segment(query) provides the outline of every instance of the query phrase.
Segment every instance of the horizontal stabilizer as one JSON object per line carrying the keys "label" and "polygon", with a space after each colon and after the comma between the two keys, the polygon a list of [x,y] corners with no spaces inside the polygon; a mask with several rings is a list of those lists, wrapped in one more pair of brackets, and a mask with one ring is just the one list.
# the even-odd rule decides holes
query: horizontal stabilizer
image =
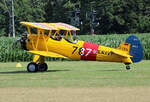
{"label": "horizontal stabilizer", "polygon": [[131,56],[130,55],[125,53],[124,51],[118,50],[114,50],[111,52],[120,56],[128,58],[129,57],[133,57]]}
{"label": "horizontal stabilizer", "polygon": [[62,58],[68,58],[64,56],[56,53],[43,51],[27,51],[30,53],[44,56],[49,57]]}

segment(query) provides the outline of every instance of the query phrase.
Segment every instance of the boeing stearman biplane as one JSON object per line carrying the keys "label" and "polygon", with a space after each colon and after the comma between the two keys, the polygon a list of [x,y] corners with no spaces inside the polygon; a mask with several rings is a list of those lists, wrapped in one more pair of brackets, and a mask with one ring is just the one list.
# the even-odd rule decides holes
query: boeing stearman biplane
{"label": "boeing stearman biplane", "polygon": [[88,42],[78,40],[74,41],[72,34],[72,31],[76,31],[80,29],[73,26],[63,23],[40,23],[26,22],[22,22],[20,23],[26,26],[27,26],[28,34],[29,35],[24,36],[19,40],[23,49],[28,51],[30,53],[34,54],[33,60],[32,62],[28,64],[27,69],[28,72],[47,71],[48,67],[44,60],[45,57],[51,57],[68,58],[78,60],[102,61],[113,62],[120,62],[125,64],[127,70],[131,68],[130,67],[129,64],[141,61],[143,56],[143,50],[139,40],[136,36],[132,35],[127,38],[118,48],[111,48],[100,45],[95,44]]}

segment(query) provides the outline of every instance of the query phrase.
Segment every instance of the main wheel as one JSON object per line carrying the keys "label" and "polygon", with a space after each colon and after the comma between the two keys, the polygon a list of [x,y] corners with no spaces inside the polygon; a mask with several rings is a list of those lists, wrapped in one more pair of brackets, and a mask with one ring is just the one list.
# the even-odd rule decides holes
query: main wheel
{"label": "main wheel", "polygon": [[38,71],[42,72],[47,71],[48,67],[46,63],[40,64],[39,62],[38,67]]}
{"label": "main wheel", "polygon": [[36,63],[34,63],[32,62],[28,64],[27,69],[28,72],[37,72],[38,71],[38,67]]}

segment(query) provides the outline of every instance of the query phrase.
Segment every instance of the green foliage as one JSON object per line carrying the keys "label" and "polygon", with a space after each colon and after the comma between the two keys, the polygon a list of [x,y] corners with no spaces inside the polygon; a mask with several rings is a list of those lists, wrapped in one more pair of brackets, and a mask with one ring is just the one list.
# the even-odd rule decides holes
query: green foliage
{"label": "green foliage", "polygon": [[45,18],[47,22],[61,22],[70,23],[69,20],[68,15],[68,11],[72,9],[74,6],[75,5],[68,0],[45,0],[45,11],[43,11],[47,14],[45,14]]}
{"label": "green foliage", "polygon": [[[94,28],[95,29],[95,33],[100,34],[106,34],[111,33],[109,34],[116,33],[136,33],[140,32],[141,33],[150,32],[149,28],[150,26],[150,1],[148,0],[14,0],[15,23],[15,25],[16,33],[19,35],[24,32],[24,29],[20,24],[21,21],[40,22],[59,22],[70,23],[70,20],[68,16],[68,12],[74,10],[74,6],[75,4],[79,4],[81,9],[80,18],[81,18],[83,23],[80,27],[82,34],[86,34],[90,32],[90,20],[85,18],[88,11],[90,13],[92,8],[96,10],[97,12],[97,17],[99,20],[99,25]],[[9,22],[11,9],[10,4],[10,0],[1,0],[0,3],[0,36],[4,36],[3,35],[7,36],[9,31]]]}
{"label": "green foliage", "polygon": [[120,0],[106,0],[108,1],[103,1],[98,3],[99,8],[98,9],[99,12],[98,15],[100,18],[100,25],[97,30],[98,30],[102,33],[131,33],[138,32],[138,26],[137,28],[138,20],[139,15],[143,15],[142,14],[144,10],[144,5],[141,0],[130,0],[126,1]]}
{"label": "green foliage", "polygon": [[138,28],[139,32],[146,32],[144,33],[149,32],[150,32],[150,17],[146,16],[140,16],[139,19]]}
{"label": "green foliage", "polygon": [[15,9],[15,16],[16,20],[15,18],[17,28],[16,29],[18,32],[20,36],[20,33],[24,32],[22,26],[20,24],[21,21],[37,22],[41,22],[45,20],[44,16],[45,14],[44,10],[44,6],[45,4],[41,1],[43,0],[15,0],[15,8],[19,8],[20,9]]}
{"label": "green foliage", "polygon": [[[28,53],[26,52],[28,51],[25,51],[21,50],[19,46],[21,45],[16,45],[18,46],[17,48],[13,48],[13,44],[15,40],[16,39],[12,38],[0,37],[0,62],[9,62],[9,61],[13,62],[20,61],[32,61],[32,59],[33,55]],[[94,43],[101,45],[108,46],[108,47],[117,48],[129,35],[130,34],[122,35],[124,34],[120,35],[118,34],[115,34],[111,35],[93,35],[95,36],[87,35],[82,35],[78,36],[78,39]],[[140,39],[143,46],[144,58],[145,59],[150,59],[150,34],[136,34],[136,36]],[[50,58],[45,59],[49,61],[63,60],[64,59]]]}
{"label": "green foliage", "polygon": [[[45,14],[44,7],[45,3],[43,3],[43,0],[14,0],[14,7],[15,21],[16,33],[20,35],[20,33],[24,32],[22,26],[20,24],[21,21],[26,21],[41,22],[45,20],[44,16]],[[9,0],[3,0],[1,1],[0,2],[0,23],[1,21],[0,26],[0,32],[1,32],[1,30],[5,31],[5,35],[7,35],[9,30],[8,27],[9,29],[9,22],[11,9]],[[1,33],[0,34],[1,35],[4,33]],[[4,1],[6,2],[3,2]]]}
{"label": "green foliage", "polygon": [[0,46],[1,44],[0,49],[0,62],[7,62],[12,61],[10,62],[19,61],[28,61],[32,59],[32,55],[28,53],[27,52],[20,49],[19,47],[15,48],[13,46],[14,41],[15,43],[15,39],[13,38],[1,37],[0,40]]}

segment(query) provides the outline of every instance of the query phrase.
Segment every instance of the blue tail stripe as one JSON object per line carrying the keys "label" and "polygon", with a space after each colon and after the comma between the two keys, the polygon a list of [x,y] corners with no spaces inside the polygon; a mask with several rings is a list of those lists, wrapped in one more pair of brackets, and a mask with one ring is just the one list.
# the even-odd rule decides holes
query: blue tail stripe
{"label": "blue tail stripe", "polygon": [[130,50],[129,54],[134,57],[131,58],[131,59],[133,63],[141,61],[143,57],[143,49],[139,39],[135,36],[133,35],[132,35],[128,37],[125,42],[130,44]]}

